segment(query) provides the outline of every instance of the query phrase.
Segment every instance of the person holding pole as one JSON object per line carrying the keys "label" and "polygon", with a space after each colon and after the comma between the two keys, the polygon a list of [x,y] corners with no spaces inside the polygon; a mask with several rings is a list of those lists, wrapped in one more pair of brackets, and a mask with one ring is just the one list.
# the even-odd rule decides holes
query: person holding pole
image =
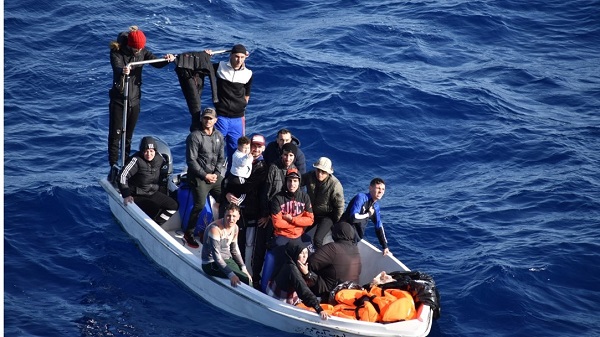
{"label": "person holding pole", "polygon": [[[145,48],[146,36],[137,26],[131,26],[127,32],[120,33],[117,40],[110,43],[110,60],[113,71],[113,83],[109,93],[110,100],[109,106],[108,158],[111,169],[119,160],[119,147],[122,137],[125,141],[123,161],[129,157],[133,132],[135,128],[140,110],[141,87],[143,63],[149,63],[156,68],[161,68],[175,60],[174,54],[167,54],[161,59]],[[137,62],[136,66],[131,66],[131,62]],[[125,129],[125,138],[122,134]],[[123,113],[126,107],[127,113]]]}

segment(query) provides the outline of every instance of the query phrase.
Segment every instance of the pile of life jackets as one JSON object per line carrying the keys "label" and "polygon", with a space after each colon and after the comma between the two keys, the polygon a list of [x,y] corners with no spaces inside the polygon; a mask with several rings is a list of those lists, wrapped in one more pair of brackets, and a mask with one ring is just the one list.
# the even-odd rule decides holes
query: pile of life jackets
{"label": "pile of life jackets", "polygon": [[[439,319],[441,309],[439,292],[432,277],[427,274],[416,271],[396,271],[388,274],[389,280],[382,284],[368,285],[364,288],[352,282],[344,282],[338,285],[330,294],[330,304],[321,304],[322,308],[332,316],[378,323],[389,323],[413,319],[419,317],[416,308],[424,304],[430,306],[433,312],[433,319]],[[298,304],[305,309],[314,311],[314,309]]]}
{"label": "pile of life jackets", "polygon": [[[395,289],[382,289],[377,286],[373,286],[370,290],[364,289],[342,289],[336,292],[335,297],[336,304],[321,304],[321,307],[332,316],[363,321],[383,323],[389,323],[413,319],[417,317],[414,300],[410,294],[406,291]],[[315,310],[302,304],[298,305],[305,309],[314,311]]]}

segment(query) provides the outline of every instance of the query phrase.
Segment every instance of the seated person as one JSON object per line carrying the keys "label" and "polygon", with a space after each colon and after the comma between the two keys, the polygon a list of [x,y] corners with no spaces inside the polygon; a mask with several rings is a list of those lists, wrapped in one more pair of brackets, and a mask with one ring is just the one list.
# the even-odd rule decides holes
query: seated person
{"label": "seated person", "polygon": [[157,156],[157,142],[151,137],[144,137],[141,141],[139,150],[130,158],[120,174],[119,179],[119,187],[125,207],[129,203],[133,202],[159,225],[163,224],[175,213],[178,208],[178,203],[172,198],[160,191],[161,169],[164,163],[163,157],[159,154]]}
{"label": "seated person", "polygon": [[243,136],[238,139],[237,144],[238,146],[232,157],[232,165],[228,176],[224,180],[222,190],[225,189],[236,197],[236,203],[239,207],[246,195],[246,193],[244,186],[245,181],[248,179],[252,171],[252,164],[254,159],[250,151],[250,138]]}
{"label": "seated person", "polygon": [[276,274],[272,281],[270,281],[267,287],[266,293],[270,296],[282,301],[293,305],[297,305],[301,302],[308,307],[313,307],[323,320],[327,320],[329,316],[321,307],[319,303],[319,299],[312,293],[306,282],[314,283],[314,277],[313,273],[309,272],[307,263],[308,251],[306,244],[298,241],[291,241],[285,245],[285,262]]}
{"label": "seated person", "polygon": [[244,262],[238,246],[238,236],[239,230],[236,224],[240,216],[240,208],[235,204],[229,204],[226,209],[224,218],[216,220],[207,226],[204,236],[201,255],[203,271],[209,275],[225,278],[229,278],[232,286],[236,286],[242,282],[251,285],[252,281]]}
{"label": "seated person", "polygon": [[312,165],[316,169],[307,173],[302,176],[302,185],[307,187],[306,188],[312,204],[315,221],[313,227],[317,227],[313,239],[313,243],[316,249],[323,245],[323,240],[330,231],[333,224],[339,221],[344,211],[344,194],[342,185],[339,181],[333,174],[332,161],[326,157],[322,157]]}
{"label": "seated person", "polygon": [[358,284],[362,266],[359,250],[355,238],[355,231],[352,225],[346,222],[339,222],[332,226],[332,235],[334,242],[327,243],[315,251],[309,258],[310,270],[318,275],[316,282],[310,289],[324,301],[327,301],[330,293],[339,283],[346,281],[351,281]]}

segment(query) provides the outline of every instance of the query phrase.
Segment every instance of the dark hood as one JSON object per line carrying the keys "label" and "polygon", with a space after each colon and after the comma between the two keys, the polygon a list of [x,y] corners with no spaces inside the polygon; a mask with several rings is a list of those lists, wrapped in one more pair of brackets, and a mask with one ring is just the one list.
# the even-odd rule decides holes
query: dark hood
{"label": "dark hood", "polygon": [[303,242],[299,240],[292,240],[287,243],[285,249],[287,262],[292,262],[294,265],[298,259],[299,254],[300,254],[303,249],[308,247],[308,243]]}
{"label": "dark hood", "polygon": [[356,233],[354,227],[350,224],[346,222],[339,222],[334,225],[332,229],[332,237],[335,242],[350,242],[354,243]]}

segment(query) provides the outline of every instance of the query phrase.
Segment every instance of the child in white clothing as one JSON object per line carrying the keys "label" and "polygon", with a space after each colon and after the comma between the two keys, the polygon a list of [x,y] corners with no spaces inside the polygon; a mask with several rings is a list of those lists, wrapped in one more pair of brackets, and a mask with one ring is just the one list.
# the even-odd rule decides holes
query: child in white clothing
{"label": "child in white clothing", "polygon": [[251,139],[245,136],[241,136],[237,142],[237,148],[232,157],[232,165],[230,169],[230,174],[224,183],[227,184],[228,190],[238,198],[238,206],[244,200],[245,196],[244,184],[246,179],[251,175],[253,158],[250,152]]}

